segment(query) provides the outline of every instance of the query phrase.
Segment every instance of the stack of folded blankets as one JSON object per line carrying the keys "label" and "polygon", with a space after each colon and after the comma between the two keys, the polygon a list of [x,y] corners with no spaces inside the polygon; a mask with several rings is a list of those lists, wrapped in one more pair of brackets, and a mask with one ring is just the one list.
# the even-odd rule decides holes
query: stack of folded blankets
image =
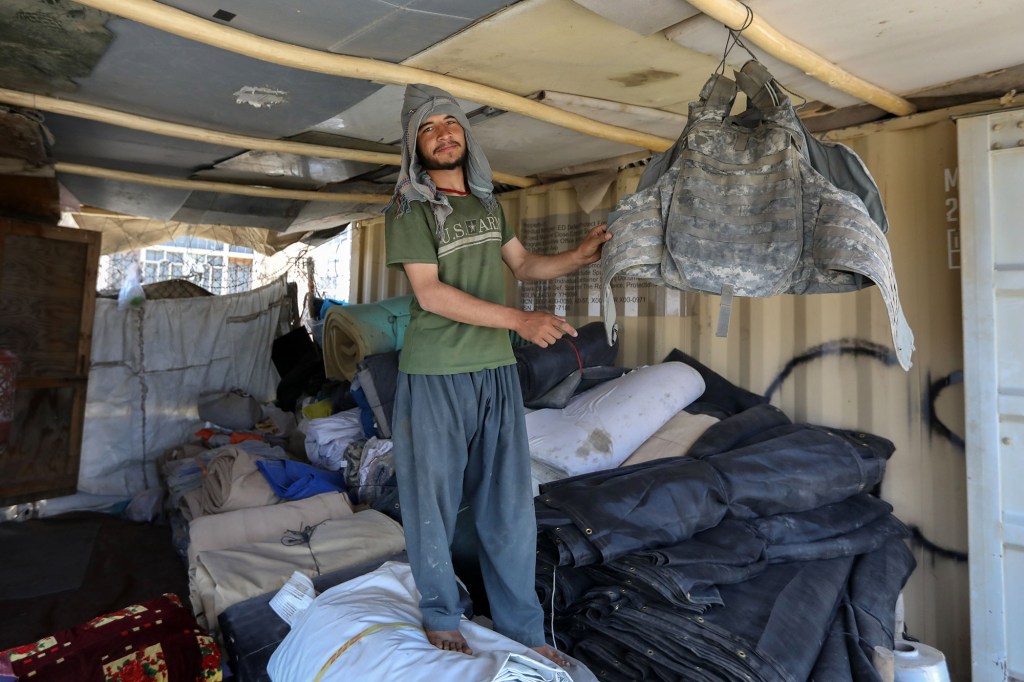
{"label": "stack of folded blankets", "polygon": [[888,504],[875,495],[894,445],[876,435],[795,423],[762,398],[738,388],[677,350],[668,358],[694,366],[705,380],[708,389],[688,410],[718,417],[684,454],[543,484],[536,500],[539,531],[537,590],[553,618],[555,640],[604,680],[692,680],[783,681],[817,679],[831,682],[881,680],[872,662],[876,647],[893,648],[896,598],[916,564],[904,540],[910,535]]}
{"label": "stack of folded blankets", "polygon": [[187,473],[189,466],[175,466],[168,461],[162,469],[176,479],[168,485],[178,490],[176,515],[187,528],[186,550],[191,603],[199,623],[217,635],[219,615],[232,605],[280,588],[296,570],[311,577],[392,556],[404,549],[404,536],[400,524],[372,508],[355,513],[345,486],[344,473],[324,470],[286,457],[279,448],[270,450],[249,441],[191,456],[191,461],[203,471],[199,477]]}

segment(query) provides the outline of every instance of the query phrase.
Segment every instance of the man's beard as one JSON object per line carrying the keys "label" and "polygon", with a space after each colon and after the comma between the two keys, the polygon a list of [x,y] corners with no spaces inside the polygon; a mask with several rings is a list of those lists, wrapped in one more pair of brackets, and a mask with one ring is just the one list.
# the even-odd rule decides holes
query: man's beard
{"label": "man's beard", "polygon": [[464,167],[467,155],[465,146],[463,147],[459,156],[451,161],[445,162],[440,161],[434,158],[429,157],[422,153],[418,154],[421,164],[425,170],[442,171],[452,170]]}

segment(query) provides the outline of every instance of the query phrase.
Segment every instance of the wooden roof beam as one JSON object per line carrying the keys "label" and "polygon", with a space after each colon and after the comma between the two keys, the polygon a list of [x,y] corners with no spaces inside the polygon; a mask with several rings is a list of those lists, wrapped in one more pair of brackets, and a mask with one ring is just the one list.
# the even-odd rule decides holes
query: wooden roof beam
{"label": "wooden roof beam", "polygon": [[207,191],[258,197],[305,201],[317,201],[335,203],[355,203],[386,204],[391,199],[391,194],[351,193],[342,193],[301,190],[292,190],[262,186],[245,185],[225,182],[206,181],[164,177],[63,162],[56,162],[53,168],[58,172],[114,180],[189,191]]}
{"label": "wooden roof beam", "polygon": [[778,59],[797,68],[833,88],[876,106],[895,115],[903,116],[915,113],[917,109],[911,102],[870,83],[848,72],[816,53],[783,35],[737,0],[686,0],[689,4],[733,30],[739,31],[743,27],[741,36]]}
{"label": "wooden roof beam", "polygon": [[[369,151],[239,135],[153,119],[87,104],[0,88],[0,102],[11,105],[86,119],[155,134],[244,149],[303,155],[385,165],[400,165],[400,154]],[[518,187],[531,187],[540,183],[535,179],[494,171],[494,181]]]}
{"label": "wooden roof beam", "polygon": [[675,144],[673,140],[604,123],[489,86],[417,68],[370,59],[337,54],[293,45],[251,34],[201,18],[187,12],[150,0],[77,0],[82,4],[180,36],[264,61],[302,70],[363,80],[402,85],[421,83],[445,89],[454,96],[519,114],[592,136],[656,151],[663,151]]}

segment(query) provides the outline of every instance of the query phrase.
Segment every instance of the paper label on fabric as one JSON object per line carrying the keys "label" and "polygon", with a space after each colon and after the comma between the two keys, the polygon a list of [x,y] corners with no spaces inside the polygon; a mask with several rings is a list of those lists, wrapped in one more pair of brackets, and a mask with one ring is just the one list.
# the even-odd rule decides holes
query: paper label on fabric
{"label": "paper label on fabric", "polygon": [[[601,223],[600,216],[590,218],[584,214],[551,214],[535,219],[522,220],[521,240],[526,248],[533,253],[551,255],[574,248],[590,228]],[[550,311],[560,316],[574,313],[578,314],[586,310],[584,292],[591,288],[588,282],[589,270],[594,266],[588,266],[568,275],[548,281],[524,282],[521,289],[522,305],[525,309]]]}
{"label": "paper label on fabric", "polygon": [[269,602],[270,607],[291,627],[297,614],[309,607],[313,602],[316,596],[314,585],[309,577],[295,570],[289,579]]}
{"label": "paper label on fabric", "polygon": [[[596,317],[601,315],[602,270],[600,261],[568,275],[548,281],[522,283],[520,289],[520,307],[525,310],[548,310],[559,316]],[[576,247],[592,227],[607,222],[608,212],[602,208],[589,213],[556,213],[521,220],[520,239],[527,250],[540,254],[555,254]],[[637,278],[617,278],[613,285],[614,300],[625,307],[625,317],[656,315],[656,284]]]}

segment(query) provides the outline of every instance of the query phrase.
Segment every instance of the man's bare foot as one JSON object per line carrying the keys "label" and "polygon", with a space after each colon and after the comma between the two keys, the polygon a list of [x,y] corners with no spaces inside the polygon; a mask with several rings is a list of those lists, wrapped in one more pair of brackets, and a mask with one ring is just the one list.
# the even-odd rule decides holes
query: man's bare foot
{"label": "man's bare foot", "polygon": [[432,645],[442,650],[458,652],[470,655],[474,654],[472,650],[469,646],[467,641],[459,630],[445,631],[429,630],[424,630],[428,640]]}
{"label": "man's bare foot", "polygon": [[564,668],[569,667],[569,661],[556,649],[546,644],[536,647],[532,647],[532,649],[557,665]]}

